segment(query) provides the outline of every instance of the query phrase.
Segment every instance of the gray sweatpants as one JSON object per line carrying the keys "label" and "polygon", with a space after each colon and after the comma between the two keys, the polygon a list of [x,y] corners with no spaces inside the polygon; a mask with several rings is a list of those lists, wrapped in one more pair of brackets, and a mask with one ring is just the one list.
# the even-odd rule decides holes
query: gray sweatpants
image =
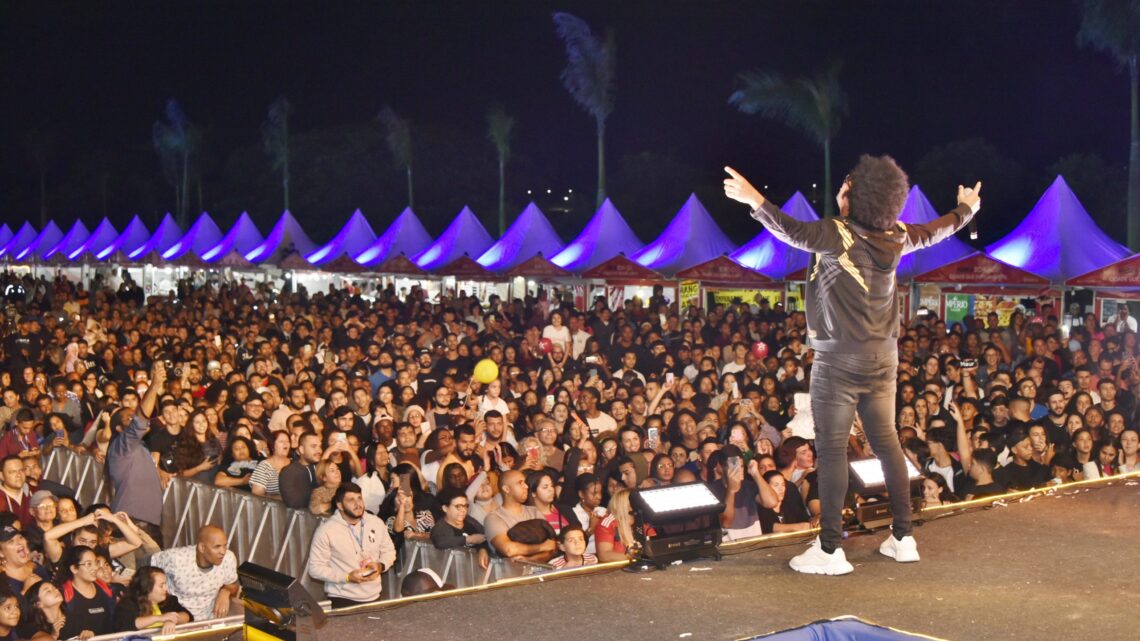
{"label": "gray sweatpants", "polygon": [[810,391],[816,439],[818,489],[821,503],[821,543],[826,547],[842,547],[842,509],[848,486],[847,447],[856,409],[861,417],[864,431],[875,454],[882,463],[893,516],[893,532],[900,537],[911,534],[911,512],[910,489],[906,465],[895,427],[895,412],[898,354],[894,351],[874,354],[854,354],[830,352],[816,352],[811,376]]}

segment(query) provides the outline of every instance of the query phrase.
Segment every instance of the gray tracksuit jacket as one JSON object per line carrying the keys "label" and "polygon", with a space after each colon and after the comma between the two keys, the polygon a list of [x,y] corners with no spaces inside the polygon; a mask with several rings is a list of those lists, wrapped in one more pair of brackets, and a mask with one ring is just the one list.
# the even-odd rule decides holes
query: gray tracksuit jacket
{"label": "gray tracksuit jacket", "polygon": [[949,237],[966,225],[976,212],[967,205],[960,205],[949,213],[929,223],[909,225],[899,222],[886,231],[869,229],[846,217],[804,223],[788,216],[769,200],[751,214],[776,237],[792,247],[816,254],[816,263],[808,278],[805,304],[809,345],[818,351],[827,352],[869,354],[896,351],[899,336],[900,314],[896,281],[896,269],[902,255],[933,245]]}

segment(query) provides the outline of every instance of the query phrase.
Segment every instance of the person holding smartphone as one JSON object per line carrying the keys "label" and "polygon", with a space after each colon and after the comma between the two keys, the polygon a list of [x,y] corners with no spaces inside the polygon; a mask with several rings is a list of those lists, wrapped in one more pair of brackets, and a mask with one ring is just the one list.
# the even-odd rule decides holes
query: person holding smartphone
{"label": "person holding smartphone", "polygon": [[383,592],[382,574],[395,564],[396,550],[383,520],[366,511],[361,487],[350,482],[339,486],[333,498],[336,511],[317,528],[311,545],[308,572],[311,577],[324,583],[324,590],[334,608],[341,608],[379,600]]}
{"label": "person holding smartphone", "polygon": [[840,214],[838,218],[803,223],[782,212],[736,171],[726,166],[725,196],[750,206],[752,216],[777,238],[795,248],[816,254],[804,299],[809,342],[815,353],[810,390],[819,459],[818,481],[821,504],[821,534],[807,551],[792,559],[789,566],[801,573],[843,575],[854,570],[842,550],[842,508],[848,491],[847,442],[857,408],[872,448],[882,461],[893,514],[892,532],[879,548],[881,553],[903,563],[920,560],[912,533],[909,482],[905,461],[894,427],[900,321],[896,270],[903,254],[934,245],[966,226],[979,211],[981,182],[970,188],[959,186],[955,210],[926,224],[899,224],[898,217],[909,191],[909,179],[891,157],[863,155],[843,182],[836,197]]}

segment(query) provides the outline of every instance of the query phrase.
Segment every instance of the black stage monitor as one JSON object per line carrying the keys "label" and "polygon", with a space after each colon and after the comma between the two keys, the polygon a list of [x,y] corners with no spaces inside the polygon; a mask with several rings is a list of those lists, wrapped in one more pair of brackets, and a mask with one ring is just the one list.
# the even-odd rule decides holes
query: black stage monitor
{"label": "black stage monitor", "polygon": [[317,641],[316,630],[324,626],[326,615],[318,603],[299,581],[289,576],[250,562],[239,565],[238,571],[245,613],[244,638],[248,641]]}

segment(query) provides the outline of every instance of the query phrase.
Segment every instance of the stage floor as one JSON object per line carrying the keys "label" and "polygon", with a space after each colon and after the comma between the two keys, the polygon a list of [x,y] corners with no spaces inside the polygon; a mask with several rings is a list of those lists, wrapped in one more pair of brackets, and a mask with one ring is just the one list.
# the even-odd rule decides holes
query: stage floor
{"label": "stage floor", "polygon": [[844,547],[856,571],[844,577],[803,576],[788,569],[786,561],[803,549],[802,543],[726,556],[722,561],[699,561],[643,575],[619,571],[488,591],[368,613],[331,618],[319,635],[328,639],[568,639],[638,640],[643,639],[741,639],[842,615],[855,615],[882,625],[956,641],[1065,639],[1132,640],[1138,638],[1135,614],[1140,548],[1140,483],[1135,481],[1066,495],[1040,496],[1031,501],[932,520],[916,529],[922,562],[903,565],[876,553],[885,532],[848,539]]}

